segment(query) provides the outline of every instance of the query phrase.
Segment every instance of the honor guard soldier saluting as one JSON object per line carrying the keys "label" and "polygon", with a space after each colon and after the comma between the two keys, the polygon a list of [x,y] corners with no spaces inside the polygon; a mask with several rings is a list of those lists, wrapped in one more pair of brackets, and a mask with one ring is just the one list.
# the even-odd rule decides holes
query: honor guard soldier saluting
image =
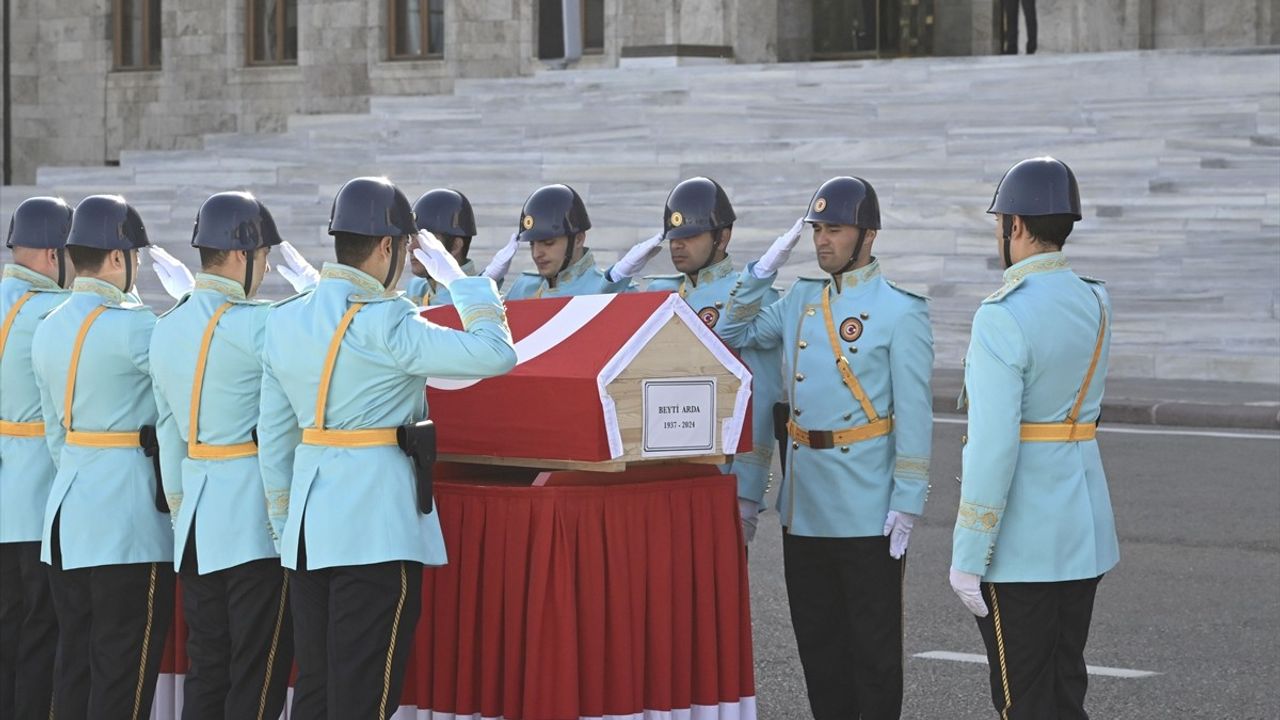
{"label": "honor guard soldier saluting", "polygon": [[183,584],[183,611],[188,630],[187,653],[190,663],[183,690],[183,719],[277,718],[283,709],[292,659],[292,627],[288,607],[288,583],[271,536],[255,439],[262,372],[260,358],[269,304],[253,300],[268,268],[268,252],[282,242],[268,208],[247,192],[221,192],[206,199],[197,215],[191,244],[199,250],[203,272],[194,277],[194,289],[158,320],[151,341],[151,370],[157,407],[164,486],[174,521],[176,566]]}
{"label": "honor guard soldier saluting", "polygon": [[33,334],[42,317],[67,298],[66,290],[76,274],[63,249],[72,223],[73,209],[59,198],[37,197],[23,201],[13,213],[6,244],[13,252],[13,263],[5,266],[0,286],[0,517],[0,718],[43,719],[50,716],[53,661],[59,632],[50,594],[48,568],[40,562],[41,521],[56,470],[46,444],[39,394],[32,371],[31,350]]}
{"label": "honor guard soldier saluting", "polygon": [[67,247],[78,274],[70,297],[39,324],[33,341],[32,356],[49,447],[58,468],[43,517],[42,560],[51,565],[51,587],[61,633],[54,676],[54,715],[59,719],[93,717],[146,718],[150,711],[161,656],[174,608],[173,538],[158,471],[155,426],[157,415],[149,373],[149,346],[156,318],[132,293],[140,249],[150,244],[139,213],[118,196],[87,196],[76,208]]}
{"label": "honor guard soldier saluting", "polygon": [[[424,193],[414,204],[413,209],[418,228],[432,234],[453,256],[466,276],[476,275],[474,264],[468,257],[472,239],[477,233],[473,210],[467,197],[457,190],[439,188]],[[410,256],[412,275],[406,283],[406,294],[411,301],[420,306],[434,306],[451,304],[450,292],[429,275],[425,267],[415,258]],[[517,234],[513,233],[507,244],[498,252],[482,274],[493,279],[500,288],[517,248]]]}
{"label": "honor guard soldier saluting", "polygon": [[527,198],[521,212],[518,241],[529,243],[536,270],[523,273],[512,285],[505,297],[510,300],[532,298],[627,292],[636,289],[631,280],[651,258],[660,252],[661,232],[631,248],[621,260],[607,270],[597,268],[591,251],[586,246],[586,232],[591,225],[584,203],[576,191],[568,185],[556,184],[541,187]]}
{"label": "honor guard soldier saluting", "polygon": [[[271,523],[279,539],[283,565],[292,570],[290,584],[298,665],[292,712],[296,718],[388,718],[397,710],[405,668],[421,606],[422,566],[446,563],[443,539],[430,494],[434,436],[425,414],[426,377],[487,377],[507,373],[517,361],[503,307],[492,279],[465,276],[453,258],[430,234],[418,232],[408,199],[386,178],[361,177],[346,182],[335,197],[329,229],[335,243],[337,263],[325,263],[315,289],[274,306],[267,320],[259,430],[260,457]],[[466,331],[443,329],[422,319],[415,305],[394,289],[404,266],[409,240],[417,234],[416,255],[434,279],[448,288]]]}
{"label": "honor guard soldier saluting", "polygon": [[968,419],[960,502],[953,537],[951,584],[977,621],[988,655],[993,703],[1002,718],[1087,718],[1083,705],[1087,683],[1084,653],[1099,578],[1118,562],[1119,552],[1107,483],[1095,437],[1108,364],[1111,308],[1101,283],[1075,274],[1061,250],[1081,212],[1077,180],[1067,165],[1050,157],[1023,160],[1004,174],[988,212],[996,215],[997,248],[1005,268],[1003,286],[983,301],[974,317],[965,370]]}
{"label": "honor guard soldier saluting", "polygon": [[[778,505],[784,529],[784,563],[789,602],[812,711],[816,720],[899,718],[903,681],[903,591],[906,550],[913,519],[922,513],[927,496],[932,420],[931,379],[933,352],[927,301],[884,280],[871,248],[881,224],[877,198],[871,185],[858,177],[836,177],[823,184],[813,196],[808,213],[742,273],[727,322],[718,329],[730,346],[781,348],[792,406],[788,432],[792,440]],[[780,302],[761,308],[773,278],[797,242],[804,221],[813,224],[818,263],[826,277],[800,278]]]}
{"label": "honor guard soldier saluting", "polygon": [[[695,177],[679,183],[668,196],[664,210],[664,238],[669,245],[672,261],[679,274],[668,276],[652,276],[646,290],[676,292],[692,306],[706,325],[715,331],[725,315],[731,292],[737,285],[738,274],[727,252],[736,215],[727,195],[719,184],[707,177]],[[752,423],[752,452],[734,456],[732,464],[723,469],[736,475],[744,538],[749,542],[753,539],[760,507],[768,484],[774,445],[773,423],[770,411],[780,396],[781,371],[778,351],[749,348],[738,351],[752,372],[753,405],[757,410]],[[762,295],[761,306],[768,306],[777,300],[778,294],[770,288]]]}

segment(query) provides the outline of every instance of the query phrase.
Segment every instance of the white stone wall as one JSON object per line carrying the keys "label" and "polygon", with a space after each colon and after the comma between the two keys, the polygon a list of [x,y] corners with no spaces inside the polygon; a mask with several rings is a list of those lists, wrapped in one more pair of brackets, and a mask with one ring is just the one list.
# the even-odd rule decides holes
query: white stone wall
{"label": "white stone wall", "polygon": [[[441,59],[388,61],[386,0],[298,0],[298,63],[284,66],[245,65],[245,0],[162,0],[162,68],[144,71],[112,71],[110,0],[11,0],[12,157],[15,183],[33,183],[38,166],[93,165],[117,160],[124,151],[138,149],[195,149],[211,134],[282,131],[291,115],[366,112],[371,96],[450,93],[457,79],[508,77],[537,73],[545,66],[536,57],[537,3],[529,0],[445,0],[445,49]],[[1039,0],[1042,52],[1280,44],[1280,0]],[[731,46],[735,62],[754,63],[810,59],[813,0],[605,0],[605,52],[581,58],[578,68],[614,67],[629,47],[690,45]],[[1000,0],[933,0],[935,55],[981,55],[996,51],[993,24]]]}

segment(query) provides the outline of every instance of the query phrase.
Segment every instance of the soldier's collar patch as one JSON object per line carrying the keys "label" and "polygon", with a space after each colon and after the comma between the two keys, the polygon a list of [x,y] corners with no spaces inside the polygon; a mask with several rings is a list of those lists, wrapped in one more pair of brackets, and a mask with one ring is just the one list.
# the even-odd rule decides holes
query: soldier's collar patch
{"label": "soldier's collar patch", "polygon": [[557,276],[557,287],[560,287],[563,283],[572,281],[582,275],[589,269],[594,267],[594,260],[592,252],[588,249],[585,249],[582,257],[576,262],[571,265]]}
{"label": "soldier's collar patch", "polygon": [[731,259],[727,254],[724,259],[700,271],[697,277],[697,284],[709,283],[733,274],[734,270],[733,264]]}
{"label": "soldier's collar patch", "polygon": [[4,266],[3,278],[13,278],[25,281],[29,284],[32,291],[64,292],[54,280],[42,274],[18,264],[12,263]]}
{"label": "soldier's collar patch", "polygon": [[846,342],[853,342],[859,339],[863,333],[864,327],[862,321],[858,318],[850,316],[842,321],[839,326],[839,333],[841,338]]}
{"label": "soldier's collar patch", "polygon": [[72,288],[73,292],[96,294],[109,304],[121,306],[134,300],[117,287],[105,281],[96,278],[86,277],[77,277],[74,282]]}
{"label": "soldier's collar patch", "polygon": [[200,272],[196,274],[193,290],[202,290],[220,293],[233,300],[247,300],[243,285],[239,282],[217,275]]}
{"label": "soldier's collar patch", "polygon": [[847,272],[840,276],[839,289],[841,293],[867,283],[879,277],[881,273],[878,259],[873,258],[869,264],[862,267]]}
{"label": "soldier's collar patch", "polygon": [[324,263],[321,272],[321,282],[337,280],[349,283],[357,287],[354,295],[369,296],[380,296],[393,291],[389,291],[376,279],[364,272],[353,267],[337,263]]}
{"label": "soldier's collar patch", "polygon": [[1051,252],[1037,254],[1025,259],[1004,271],[1003,278],[1006,283],[1015,283],[1033,274],[1067,269],[1071,268],[1063,252]]}
{"label": "soldier's collar patch", "polygon": [[708,328],[714,328],[718,322],[720,315],[720,311],[716,308],[712,306],[707,306],[698,311],[699,318],[706,324]]}

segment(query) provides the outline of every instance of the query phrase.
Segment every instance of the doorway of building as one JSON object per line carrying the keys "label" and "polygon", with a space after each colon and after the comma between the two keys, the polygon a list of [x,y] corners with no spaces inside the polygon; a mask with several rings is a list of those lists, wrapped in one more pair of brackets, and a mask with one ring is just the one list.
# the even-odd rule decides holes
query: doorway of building
{"label": "doorway of building", "polygon": [[[538,0],[537,9],[537,57],[543,60],[554,60],[565,57],[564,29],[564,0]],[[604,43],[604,0],[578,0],[580,5],[581,25],[579,29],[583,53],[588,55],[603,53]]]}
{"label": "doorway of building", "polygon": [[813,0],[813,58],[820,59],[920,56],[932,54],[933,7],[935,0]]}

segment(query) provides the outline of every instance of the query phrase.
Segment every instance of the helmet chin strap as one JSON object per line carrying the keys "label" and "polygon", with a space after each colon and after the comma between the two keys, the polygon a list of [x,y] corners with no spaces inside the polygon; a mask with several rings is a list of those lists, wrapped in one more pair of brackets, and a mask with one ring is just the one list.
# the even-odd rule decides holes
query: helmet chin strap
{"label": "helmet chin strap", "polygon": [[1013,216],[1008,214],[1002,214],[1002,234],[1003,240],[1002,259],[1006,270],[1013,265],[1011,254],[1011,238],[1013,230]]}
{"label": "helmet chin strap", "polygon": [[556,272],[555,277],[548,279],[548,285],[554,288],[554,281],[557,280],[559,275],[567,270],[572,263],[574,247],[577,234],[566,236],[567,243],[564,258],[560,269]]}
{"label": "helmet chin strap", "polygon": [[245,250],[246,258],[246,266],[245,277],[243,285],[246,297],[250,294],[252,284],[256,249],[254,250]]}
{"label": "helmet chin strap", "polygon": [[855,265],[860,257],[862,248],[865,240],[867,231],[866,228],[859,228],[859,235],[851,258],[845,265],[836,272],[831,274],[836,278],[851,270]]}
{"label": "helmet chin strap", "polygon": [[712,243],[705,261],[696,269],[688,275],[695,286],[697,282],[698,276],[701,272],[714,263],[716,253],[720,246],[723,238],[724,228],[720,228],[712,231],[713,242]]}
{"label": "helmet chin strap", "polygon": [[125,280],[123,292],[128,293],[133,286],[133,259],[131,254],[135,250],[123,250],[125,269]]}
{"label": "helmet chin strap", "polygon": [[60,288],[66,288],[66,252],[64,247],[60,247],[56,249],[56,254],[58,263],[58,274],[57,283]]}
{"label": "helmet chin strap", "polygon": [[384,287],[388,289],[392,288],[397,270],[397,265],[402,263],[401,251],[403,243],[400,242],[398,237],[392,237],[392,254],[387,275],[383,283]]}

